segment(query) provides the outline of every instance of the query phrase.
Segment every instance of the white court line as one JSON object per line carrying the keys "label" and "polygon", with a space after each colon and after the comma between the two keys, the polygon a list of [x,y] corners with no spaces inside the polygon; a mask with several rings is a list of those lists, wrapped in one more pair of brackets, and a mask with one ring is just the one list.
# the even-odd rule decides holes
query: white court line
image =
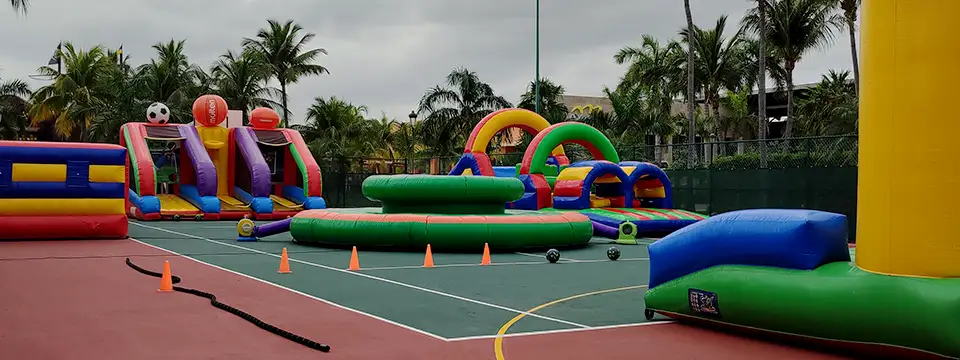
{"label": "white court line", "polygon": [[[544,256],[546,255],[540,255],[522,252],[514,252],[514,254],[531,257],[542,258],[546,257]],[[583,260],[579,260],[570,258],[561,257],[560,261],[576,262],[580,262]]]}
{"label": "white court line", "polygon": [[[526,332],[505,334],[501,336],[505,338],[512,337],[518,337],[555,334],[564,333],[590,331],[631,327],[636,327],[658,325],[676,323],[672,320],[664,320],[662,321],[655,321],[636,323],[620,324],[601,326],[596,326],[588,328],[573,328],[550,330]],[[451,338],[447,339],[447,341],[452,342],[476,340],[493,339],[499,336],[497,335],[483,335],[479,336],[474,336]]]}
{"label": "white court line", "polygon": [[192,261],[208,266],[236,275],[270,285],[323,303],[331,306],[388,323],[432,338],[444,341],[450,341],[447,338],[416,328],[355,309],[324,299],[292,289],[278,284],[245,274],[215,265],[207,262],[147,243],[131,237],[130,239],[146,246],[191,260]]}
{"label": "white court line", "polygon": [[[360,271],[388,270],[409,269],[420,269],[424,267],[421,265],[410,265],[406,266],[395,266],[375,267],[361,268]],[[538,262],[511,262],[501,263],[493,262],[486,266],[496,266],[515,265],[519,266],[524,265],[550,265],[550,262],[540,261]],[[454,264],[447,264],[435,265],[434,268],[455,267],[464,267],[485,266],[476,263],[458,263]],[[619,259],[616,261],[646,261],[650,258],[624,258],[623,259]],[[580,260],[575,263],[589,263],[608,262],[611,260]]]}
{"label": "white court line", "polygon": [[[391,284],[463,301],[515,313],[582,328],[590,328],[589,326],[573,322],[532,313],[508,307],[472,299],[427,288],[353,271],[333,267],[292,258],[288,256],[289,261],[347,274],[358,276]],[[188,234],[179,232],[132,222],[133,225],[165,232],[181,236],[210,242],[225,246],[231,247],[277,258],[281,256],[259,250]]]}

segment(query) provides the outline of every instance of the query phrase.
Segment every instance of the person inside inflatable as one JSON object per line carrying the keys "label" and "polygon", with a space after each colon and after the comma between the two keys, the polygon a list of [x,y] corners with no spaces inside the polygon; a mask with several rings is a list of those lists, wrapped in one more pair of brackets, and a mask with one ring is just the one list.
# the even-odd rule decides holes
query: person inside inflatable
{"label": "person inside inflatable", "polygon": [[174,184],[178,183],[178,172],[179,168],[178,163],[179,147],[179,143],[174,141],[168,141],[157,151],[151,151],[153,157],[159,188],[159,193],[164,194],[170,194]]}

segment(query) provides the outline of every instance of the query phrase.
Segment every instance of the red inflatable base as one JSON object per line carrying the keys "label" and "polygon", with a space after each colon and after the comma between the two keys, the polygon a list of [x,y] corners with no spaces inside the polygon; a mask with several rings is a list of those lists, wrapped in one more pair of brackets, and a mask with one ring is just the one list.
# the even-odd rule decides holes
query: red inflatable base
{"label": "red inflatable base", "polygon": [[236,220],[243,219],[246,215],[246,217],[250,217],[251,212],[221,212],[219,215],[219,220]]}
{"label": "red inflatable base", "polygon": [[128,221],[126,215],[119,214],[117,215],[89,215],[67,216],[10,216],[0,217],[0,239],[10,240],[55,239],[88,239],[125,238],[128,233]]}

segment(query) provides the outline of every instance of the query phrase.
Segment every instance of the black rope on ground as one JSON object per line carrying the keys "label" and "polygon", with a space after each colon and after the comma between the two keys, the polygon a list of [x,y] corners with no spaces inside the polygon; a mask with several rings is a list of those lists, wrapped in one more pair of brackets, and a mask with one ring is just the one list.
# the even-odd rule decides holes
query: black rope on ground
{"label": "black rope on ground", "polygon": [[[209,299],[213,306],[242,318],[265,330],[297,343],[322,352],[330,352],[330,346],[325,344],[319,343],[287,331],[266,323],[250,314],[222,303],[217,300],[215,295],[209,293],[194,289],[173,286],[173,290]],[[155,277],[162,277],[161,273],[150,271],[142,268],[132,263],[130,259],[126,257],[126,264],[138,272]],[[182,280],[176,276],[171,276],[173,285],[178,283]]]}

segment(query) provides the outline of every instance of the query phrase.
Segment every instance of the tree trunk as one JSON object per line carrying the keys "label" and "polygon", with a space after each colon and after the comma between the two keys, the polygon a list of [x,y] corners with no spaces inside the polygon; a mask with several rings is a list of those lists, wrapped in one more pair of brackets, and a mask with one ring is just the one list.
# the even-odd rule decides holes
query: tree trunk
{"label": "tree trunk", "polygon": [[766,8],[765,4],[766,0],[758,0],[759,14],[759,27],[758,46],[759,50],[758,59],[759,65],[758,84],[758,131],[760,159],[761,168],[767,168],[766,136],[767,130],[766,101],[766,94],[765,90],[766,80],[766,52],[765,48],[766,36]]}
{"label": "tree trunk", "polygon": [[720,110],[719,95],[713,95],[713,98],[710,103],[713,109],[714,117],[714,124],[715,128],[714,132],[716,141],[721,142],[725,137],[725,129],[722,128],[721,123]]}
{"label": "tree trunk", "polygon": [[283,109],[282,110],[283,114],[282,121],[279,127],[282,128],[286,128],[288,123],[288,113],[287,109],[288,103],[287,105],[288,100],[285,81],[280,80],[281,91],[282,95],[282,105]]}
{"label": "tree trunk", "polygon": [[695,57],[694,50],[694,34],[695,32],[689,0],[684,0],[685,13],[688,31],[687,77],[687,92],[688,130],[689,144],[688,148],[690,159],[694,166],[697,162],[697,155],[695,143],[696,133],[695,110],[695,103],[696,99],[695,95],[694,78],[694,61]]}
{"label": "tree trunk", "polygon": [[859,98],[859,76],[858,55],[856,39],[855,34],[855,23],[848,19],[847,22],[849,35],[850,45],[852,59],[852,63],[854,78],[854,82],[856,94]]}
{"label": "tree trunk", "polygon": [[85,119],[80,123],[81,130],[80,128],[80,135],[79,142],[86,142],[87,140],[87,136],[89,125],[89,121]]}
{"label": "tree trunk", "polygon": [[787,98],[787,117],[784,134],[783,138],[788,139],[792,137],[793,124],[794,90],[793,71],[795,67],[794,63],[788,61],[786,65]]}

